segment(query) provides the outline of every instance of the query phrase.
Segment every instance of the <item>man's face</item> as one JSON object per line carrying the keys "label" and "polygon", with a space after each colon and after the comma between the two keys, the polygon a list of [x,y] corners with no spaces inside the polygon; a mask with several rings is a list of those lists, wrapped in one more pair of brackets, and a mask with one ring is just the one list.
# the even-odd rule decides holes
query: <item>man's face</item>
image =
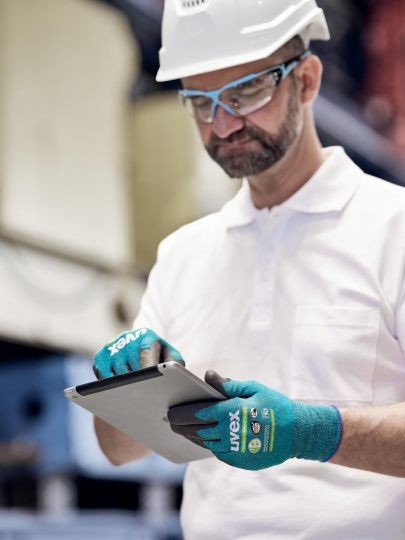
{"label": "man's face", "polygon": [[[298,83],[292,74],[276,88],[272,100],[264,107],[255,112],[243,117],[234,117],[218,106],[215,118],[212,124],[197,123],[204,144],[211,158],[219,164],[230,177],[237,178],[258,175],[269,169],[283,158],[291,147],[298,136],[301,123],[301,113]],[[224,85],[249,73],[255,73],[287,59],[274,57],[268,59],[207,74],[187,78],[183,80],[183,87],[190,89],[195,89],[207,91],[219,88]]]}

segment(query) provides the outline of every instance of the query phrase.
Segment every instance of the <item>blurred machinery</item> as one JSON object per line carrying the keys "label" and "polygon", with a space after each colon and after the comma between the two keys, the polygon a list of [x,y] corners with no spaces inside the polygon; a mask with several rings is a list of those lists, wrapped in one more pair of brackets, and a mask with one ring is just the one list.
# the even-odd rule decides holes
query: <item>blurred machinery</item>
{"label": "blurred machinery", "polygon": [[[402,25],[405,20],[405,4],[400,0],[387,0],[383,3],[374,1],[370,7],[370,14],[368,22],[366,36],[368,63],[366,82],[364,91],[365,95],[367,117],[374,127],[391,140],[403,153],[405,149],[405,105],[404,94],[405,78],[403,68],[405,56],[405,32]],[[385,76],[381,75],[381,66],[384,66]]]}
{"label": "blurred machinery", "polygon": [[[0,410],[10,413],[3,416],[0,428],[0,509],[0,538],[57,539],[76,537],[80,539],[107,538],[107,532],[115,538],[157,540],[180,537],[177,509],[180,498],[180,489],[184,468],[155,456],[117,469],[109,464],[99,449],[93,429],[91,414],[63,399],[62,394],[65,387],[92,380],[91,365],[84,357],[51,353],[21,346],[8,346],[1,344],[2,360],[0,364]],[[3,361],[11,352],[13,361]]]}
{"label": "blurred machinery", "polygon": [[[121,469],[111,467],[99,450],[93,431],[91,415],[73,409],[63,398],[63,388],[93,379],[90,357],[100,346],[123,329],[130,327],[138,309],[147,269],[136,256],[136,235],[132,229],[137,204],[130,198],[141,193],[128,178],[127,119],[131,84],[138,61],[137,51],[124,20],[114,10],[87,0],[0,0],[0,276],[3,284],[0,299],[0,411],[0,509],[0,538],[52,539],[67,538],[142,538],[154,540],[180,537],[177,513],[183,469],[155,457]],[[148,248],[147,234],[141,227],[138,231]],[[152,157],[144,148],[145,160]]]}
{"label": "blurred machinery", "polygon": [[0,25],[1,43],[0,66],[0,178],[1,196],[0,219],[0,271],[3,287],[0,321],[0,336],[72,350],[93,351],[122,328],[129,325],[136,311],[143,285],[136,276],[134,259],[129,240],[129,213],[131,209],[127,199],[123,147],[123,117],[128,87],[133,67],[133,46],[123,21],[113,12],[79,0],[64,0],[55,3],[51,0],[0,0]]}
{"label": "blurred machinery", "polygon": [[[392,20],[402,21],[405,14],[403,3],[399,0],[392,0],[383,3],[372,0],[318,0],[319,5],[324,9],[331,32],[331,41],[326,43],[314,42],[312,50],[320,56],[325,67],[320,97],[315,104],[317,127],[324,145],[338,144],[343,146],[355,162],[367,172],[397,184],[405,186],[405,173],[403,148],[400,141],[403,131],[402,98],[405,82],[402,72],[404,49],[402,32],[392,32]],[[385,76],[381,75],[381,65],[385,70]]]}

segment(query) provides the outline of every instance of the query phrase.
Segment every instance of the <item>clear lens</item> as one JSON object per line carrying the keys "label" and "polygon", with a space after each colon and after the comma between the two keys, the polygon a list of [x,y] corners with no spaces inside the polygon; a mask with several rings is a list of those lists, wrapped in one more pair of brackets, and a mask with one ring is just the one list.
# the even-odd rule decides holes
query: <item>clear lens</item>
{"label": "clear lens", "polygon": [[183,98],[183,102],[188,112],[195,118],[199,121],[206,123],[210,123],[211,121],[212,99],[206,96],[191,96]]}
{"label": "clear lens", "polygon": [[[263,74],[244,82],[225,89],[219,96],[219,104],[227,105],[227,110],[230,109],[237,115],[244,116],[256,111],[261,108],[271,101],[275,90],[282,77],[282,71],[278,70],[273,72]],[[183,97],[183,102],[188,112],[198,121],[204,123],[209,123],[213,122],[212,113],[213,98],[203,95],[196,96],[191,96]]]}
{"label": "clear lens", "polygon": [[281,73],[275,72],[261,75],[239,85],[226,89],[220,96],[220,101],[231,107],[234,112],[240,115],[246,115],[259,109],[269,103],[273,96],[275,90],[281,77]]}

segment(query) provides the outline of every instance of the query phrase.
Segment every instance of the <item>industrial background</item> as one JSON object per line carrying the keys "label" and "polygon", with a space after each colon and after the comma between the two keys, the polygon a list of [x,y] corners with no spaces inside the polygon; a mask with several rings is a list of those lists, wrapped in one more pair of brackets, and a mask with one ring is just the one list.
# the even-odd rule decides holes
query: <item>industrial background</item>
{"label": "industrial background", "polygon": [[[177,100],[176,83],[158,84],[153,81],[157,70],[163,0],[0,0],[0,311],[0,540],[118,539],[180,540],[178,517],[184,469],[155,456],[118,469],[110,466],[97,447],[90,414],[70,405],[63,397],[63,388],[92,380],[91,357],[106,341],[132,325],[159,240],[179,226],[219,208],[238,188],[205,154],[192,123]],[[401,0],[319,0],[331,25],[332,43],[313,47],[325,63],[324,86],[316,105],[316,117],[323,144],[341,144],[364,170],[405,186],[405,3]]]}

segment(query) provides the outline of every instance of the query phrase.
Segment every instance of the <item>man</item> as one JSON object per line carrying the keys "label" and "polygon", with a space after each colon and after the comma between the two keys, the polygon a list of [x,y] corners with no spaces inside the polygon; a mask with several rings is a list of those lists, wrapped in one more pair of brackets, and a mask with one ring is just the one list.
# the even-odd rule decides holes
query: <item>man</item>
{"label": "man", "polygon": [[[400,188],[364,174],[339,148],[322,149],[315,130],[312,106],[318,92],[322,71],[321,61],[307,50],[311,39],[329,39],[326,21],[314,0],[219,1],[166,1],[159,79],[182,78],[182,100],[194,116],[206,149],[231,177],[246,178],[240,193],[219,212],[182,228],[161,243],[135,327],[151,328],[112,358],[105,347],[95,357],[95,371],[102,378],[168,359],[185,360],[190,369],[210,382],[229,397],[219,405],[195,404],[173,408],[168,414],[173,430],[212,450],[214,458],[190,464],[186,474],[181,519],[186,539],[285,539],[338,540],[403,539],[405,535],[405,354],[405,192]],[[96,418],[96,429],[102,449],[113,463],[120,464],[146,455],[149,450]]]}

